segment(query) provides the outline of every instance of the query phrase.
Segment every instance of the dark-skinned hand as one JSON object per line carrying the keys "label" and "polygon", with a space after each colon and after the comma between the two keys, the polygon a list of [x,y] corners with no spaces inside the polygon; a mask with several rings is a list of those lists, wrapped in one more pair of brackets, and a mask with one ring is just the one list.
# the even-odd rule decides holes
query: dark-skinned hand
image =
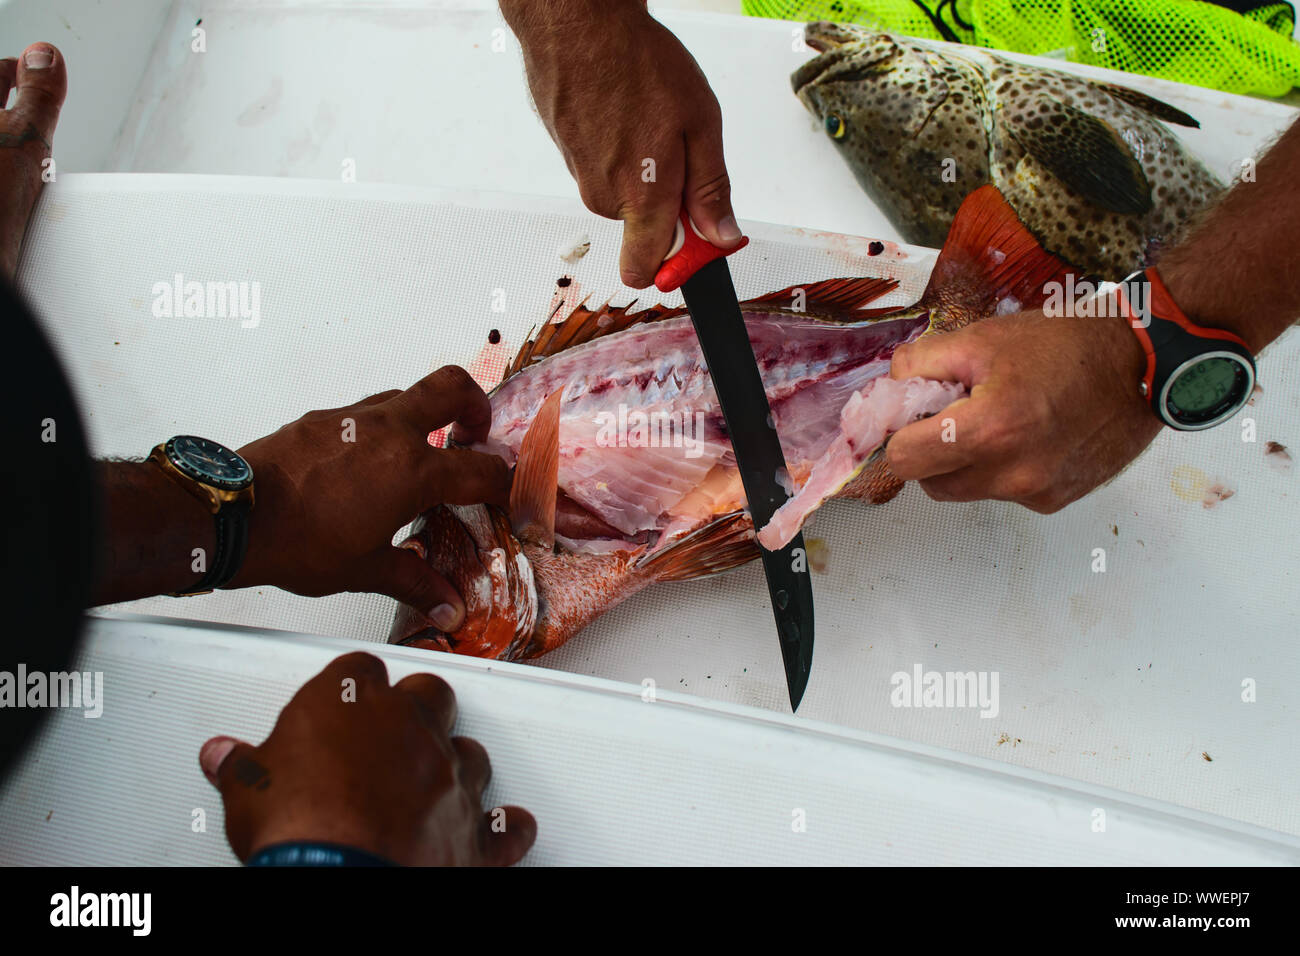
{"label": "dark-skinned hand", "polygon": [[452,631],[463,621],[464,603],[454,587],[413,552],[393,546],[392,539],[401,527],[435,504],[507,503],[509,486],[508,468],[500,458],[463,449],[439,449],[428,445],[428,433],[454,422],[467,442],[486,438],[492,420],[489,399],[464,369],[446,365],[404,391],[386,391],[344,408],[315,411],[238,450],[254,469],[256,501],[249,520],[249,547],[245,562],[229,586],[235,588],[266,584],[311,597],[344,591],[384,593],[411,606],[443,630]]}
{"label": "dark-skinned hand", "polygon": [[263,848],[286,842],[324,842],[354,847],[401,865],[510,865],[519,861],[536,840],[536,821],[520,807],[501,807],[484,812],[480,800],[492,772],[485,749],[471,738],[449,736],[457,715],[453,690],[432,674],[413,674],[390,686],[384,663],[371,654],[357,652],[338,657],[302,687],[282,711],[269,737],[258,747],[223,736],[207,740],[198,756],[203,773],[223,795],[227,840],[242,862]]}

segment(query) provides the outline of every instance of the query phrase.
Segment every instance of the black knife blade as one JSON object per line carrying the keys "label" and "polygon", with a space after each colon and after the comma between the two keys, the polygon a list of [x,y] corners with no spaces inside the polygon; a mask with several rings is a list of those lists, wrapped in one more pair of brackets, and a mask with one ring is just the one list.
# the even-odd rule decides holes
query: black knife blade
{"label": "black knife blade", "polygon": [[[701,266],[681,287],[728,429],[755,530],[764,526],[789,496],[778,477],[786,473],[786,464],[725,257]],[[814,621],[811,579],[803,537],[800,532],[787,546],[775,552],[759,547],[778,632],[792,710],[797,710],[810,676],[814,639]]]}

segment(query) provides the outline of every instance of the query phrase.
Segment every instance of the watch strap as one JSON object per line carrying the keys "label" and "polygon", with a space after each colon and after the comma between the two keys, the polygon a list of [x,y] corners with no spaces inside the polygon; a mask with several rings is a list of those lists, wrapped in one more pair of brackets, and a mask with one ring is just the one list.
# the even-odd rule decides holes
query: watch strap
{"label": "watch strap", "polygon": [[247,860],[246,866],[289,867],[392,867],[397,864],[375,854],[345,845],[313,841],[296,841],[272,845],[261,849]]}
{"label": "watch strap", "polygon": [[204,577],[190,589],[171,593],[173,597],[192,596],[210,592],[226,585],[233,579],[242,565],[248,543],[248,505],[242,501],[225,505],[214,517],[216,536],[216,548]]}
{"label": "watch strap", "polygon": [[[1127,277],[1117,288],[1116,295],[1120,305],[1120,315],[1127,319],[1145,355],[1145,365],[1138,389],[1153,412],[1164,424],[1177,430],[1192,431],[1213,427],[1237,413],[1245,403],[1254,384],[1256,371],[1253,354],[1245,341],[1234,333],[1223,329],[1203,327],[1195,323],[1178,307],[1154,266]],[[1225,359],[1235,363],[1234,381],[1222,394],[1206,403],[1203,397],[1194,397],[1189,410],[1179,407],[1182,397],[1175,398],[1184,375],[1195,374],[1209,360],[1220,362]]]}
{"label": "watch strap", "polygon": [[194,585],[184,590],[169,592],[169,596],[180,597],[208,593],[229,583],[241,568],[247,551],[249,535],[248,520],[254,499],[251,482],[239,492],[232,493],[197,479],[179,467],[173,459],[170,449],[175,438],[157,445],[147,458],[165,474],[205,505],[213,516],[215,547],[207,560],[205,573]]}
{"label": "watch strap", "polygon": [[[1157,390],[1155,381],[1157,373],[1165,370],[1159,368],[1161,350],[1182,333],[1201,339],[1213,340],[1238,346],[1249,354],[1248,346],[1243,339],[1231,332],[1197,325],[1176,304],[1155,267],[1135,272],[1120,283],[1117,294],[1123,307],[1122,314],[1128,319],[1146,357],[1146,364],[1141,382],[1141,392],[1148,402],[1154,402]],[[1140,290],[1136,297],[1131,294],[1134,289]]]}

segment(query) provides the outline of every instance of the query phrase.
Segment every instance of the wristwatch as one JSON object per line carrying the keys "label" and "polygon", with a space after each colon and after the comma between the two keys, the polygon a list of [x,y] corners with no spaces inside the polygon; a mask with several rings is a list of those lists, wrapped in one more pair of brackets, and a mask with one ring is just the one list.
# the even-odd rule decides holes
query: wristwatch
{"label": "wristwatch", "polygon": [[1177,307],[1154,267],[1133,273],[1119,285],[1120,301],[1128,306],[1124,312],[1146,355],[1146,369],[1138,390],[1165,424],[1177,430],[1202,430],[1219,424],[1234,416],[1249,400],[1254,388],[1256,371],[1252,354],[1244,340],[1229,331],[1198,326]]}
{"label": "wristwatch", "polygon": [[214,516],[216,533],[216,552],[207,564],[207,571],[195,586],[185,591],[171,592],[174,597],[202,594],[223,586],[233,579],[243,562],[248,542],[248,516],[254,504],[253,473],[249,463],[235,452],[216,442],[194,436],[180,435],[160,444],[151,451],[148,459],[204,504]]}

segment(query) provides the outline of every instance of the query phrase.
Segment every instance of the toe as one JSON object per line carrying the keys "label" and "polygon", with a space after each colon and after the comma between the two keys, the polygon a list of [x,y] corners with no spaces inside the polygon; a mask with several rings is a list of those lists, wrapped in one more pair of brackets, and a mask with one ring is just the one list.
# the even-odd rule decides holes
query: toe
{"label": "toe", "polygon": [[64,58],[52,44],[36,43],[26,48],[19,59],[16,72],[17,94],[13,108],[20,118],[31,124],[47,143],[51,143],[58,116],[66,94],[67,80]]}

